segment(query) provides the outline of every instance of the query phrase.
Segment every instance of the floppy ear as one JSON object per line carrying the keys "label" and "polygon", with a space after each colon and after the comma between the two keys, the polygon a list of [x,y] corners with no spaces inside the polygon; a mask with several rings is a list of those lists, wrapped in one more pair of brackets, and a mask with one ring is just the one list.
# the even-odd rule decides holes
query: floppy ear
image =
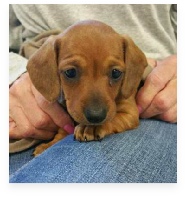
{"label": "floppy ear", "polygon": [[143,73],[145,68],[147,65],[147,61],[145,56],[142,51],[138,48],[132,40],[132,39],[127,36],[122,36],[123,38],[123,43],[124,57],[124,61],[126,66],[126,70],[122,87],[122,91],[121,89],[123,95],[126,99],[130,97],[135,90],[137,90],[139,84],[142,78]]}
{"label": "floppy ear", "polygon": [[60,93],[60,79],[58,74],[57,61],[57,56],[55,43],[56,39],[56,36],[50,36],[47,40],[41,47],[41,48],[32,55],[28,62],[27,67],[28,72],[31,80],[34,85],[39,92],[49,101],[56,101]]}

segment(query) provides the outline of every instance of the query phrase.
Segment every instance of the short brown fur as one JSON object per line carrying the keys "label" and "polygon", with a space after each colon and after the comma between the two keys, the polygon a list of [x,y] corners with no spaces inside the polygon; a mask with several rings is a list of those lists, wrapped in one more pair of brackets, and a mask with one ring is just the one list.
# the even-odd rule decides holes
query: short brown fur
{"label": "short brown fur", "polygon": [[[137,107],[135,101],[135,95],[147,63],[145,56],[143,53],[127,35],[122,36],[117,33],[110,27],[103,23],[96,21],[83,21],[70,27],[64,32],[56,36],[50,37],[44,44],[29,60],[27,68],[31,79],[37,90],[48,100],[52,102],[57,100],[60,95],[63,95],[63,98],[66,103],[67,110],[70,115],[78,124],[75,128],[74,136],[76,140],[83,141],[99,140],[110,134],[132,129],[137,127],[139,123],[139,117]],[[71,79],[65,76],[65,71],[75,68],[77,77]],[[116,80],[112,78],[112,74],[113,70],[120,70],[121,76]],[[41,150],[35,151],[35,156],[46,149],[47,145]],[[93,121],[91,116],[98,116],[99,115],[98,121]],[[58,136],[57,141],[64,137]],[[52,142],[56,143],[56,136]]]}

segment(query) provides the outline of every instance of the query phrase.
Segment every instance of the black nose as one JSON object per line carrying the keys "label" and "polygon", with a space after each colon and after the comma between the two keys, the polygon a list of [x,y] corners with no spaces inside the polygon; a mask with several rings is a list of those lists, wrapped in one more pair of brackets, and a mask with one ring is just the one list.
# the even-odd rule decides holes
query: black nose
{"label": "black nose", "polygon": [[89,122],[94,124],[99,123],[101,123],[106,117],[107,112],[106,109],[102,108],[89,108],[85,109],[84,113],[86,118]]}

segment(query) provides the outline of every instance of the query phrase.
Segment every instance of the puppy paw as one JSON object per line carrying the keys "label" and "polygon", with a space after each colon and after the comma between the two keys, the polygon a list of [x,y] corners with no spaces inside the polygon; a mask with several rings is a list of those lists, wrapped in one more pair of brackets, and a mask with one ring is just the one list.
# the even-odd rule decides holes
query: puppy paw
{"label": "puppy paw", "polygon": [[94,126],[87,126],[79,125],[75,127],[74,135],[74,139],[80,141],[80,142],[95,141],[101,141],[108,133],[108,131],[106,127],[102,125]]}

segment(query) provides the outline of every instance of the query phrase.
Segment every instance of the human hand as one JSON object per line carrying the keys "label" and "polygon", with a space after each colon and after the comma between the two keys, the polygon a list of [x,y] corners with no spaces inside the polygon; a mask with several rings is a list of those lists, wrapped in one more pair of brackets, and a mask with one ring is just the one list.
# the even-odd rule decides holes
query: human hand
{"label": "human hand", "polygon": [[10,88],[9,93],[9,135],[10,139],[15,139],[30,138],[41,139],[45,140],[50,139],[54,136],[59,127],[64,129],[69,133],[73,133],[74,128],[73,127],[73,123],[70,117],[60,105],[56,102],[51,103],[46,100],[35,88],[32,83],[29,77],[28,73],[24,73],[20,78],[16,80]]}
{"label": "human hand", "polygon": [[160,61],[153,61],[153,59],[149,59],[148,63],[152,65],[154,68],[150,74],[148,76],[145,81],[144,85],[138,92],[136,98],[136,100],[140,115],[141,118],[149,118],[153,117],[162,120],[167,121],[173,123],[177,122],[177,57],[176,55],[172,55]]}

